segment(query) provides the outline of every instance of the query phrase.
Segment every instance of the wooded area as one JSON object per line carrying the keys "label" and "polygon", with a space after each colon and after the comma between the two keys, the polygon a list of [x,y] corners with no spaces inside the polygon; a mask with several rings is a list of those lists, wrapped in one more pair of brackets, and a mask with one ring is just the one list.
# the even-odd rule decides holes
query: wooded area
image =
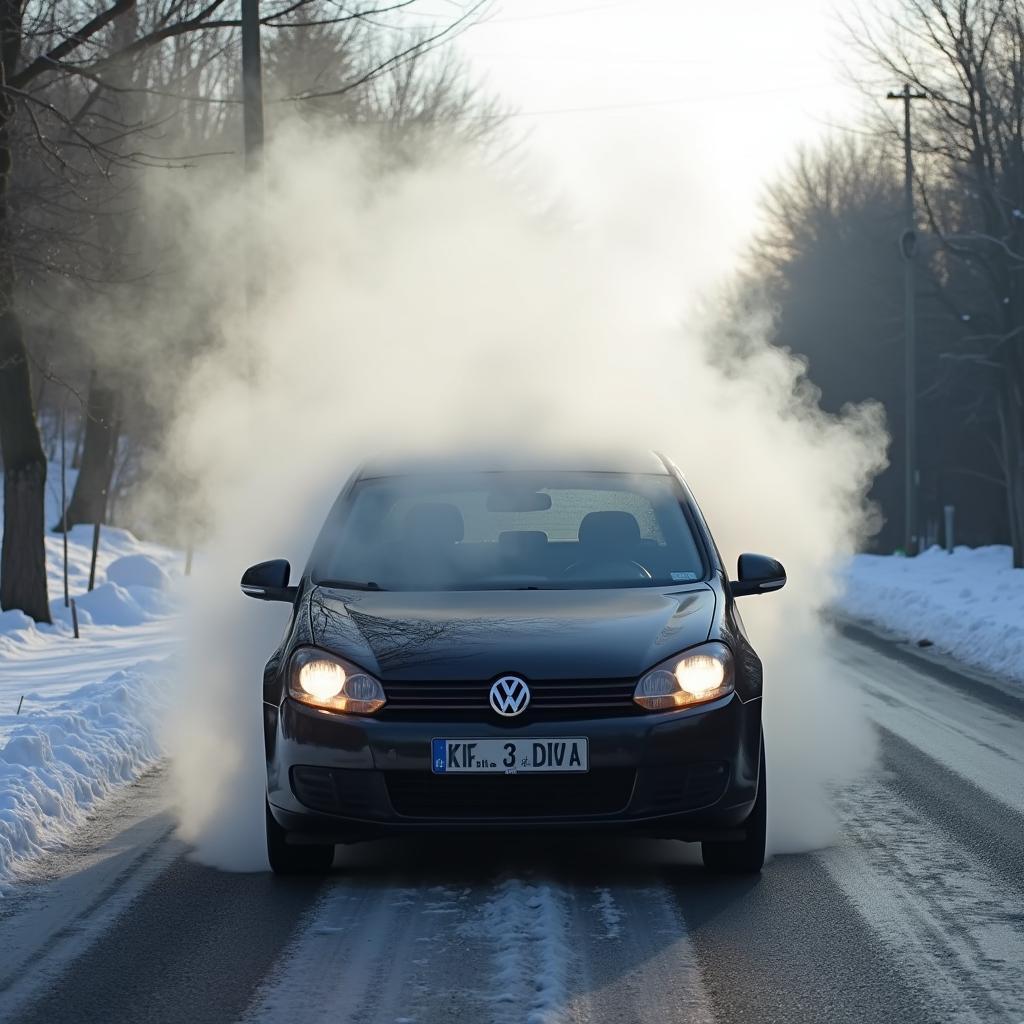
{"label": "wooded area", "polygon": [[[238,6],[222,0],[118,0],[100,4],[63,0],[0,0],[0,53],[4,73],[0,102],[0,436],[4,477],[4,524],[0,576],[0,608],[20,608],[39,622],[50,621],[44,559],[44,530],[108,520],[117,492],[131,485],[142,470],[141,453],[158,448],[165,404],[153,393],[173,387],[173,365],[196,354],[205,345],[202,323],[161,354],[158,380],[136,314],[187,264],[188,255],[167,231],[168,219],[146,216],[145,173],[187,174],[191,190],[208,188],[213,173],[242,173],[240,22]],[[297,120],[328,132],[372,123],[396,163],[417,159],[438,127],[477,144],[487,138],[503,120],[497,104],[482,95],[446,43],[484,11],[485,1],[450,5],[444,22],[421,22],[413,30],[387,19],[415,6],[416,0],[346,3],[329,0],[264,0],[260,17],[268,127]],[[77,482],[63,521],[44,523],[44,485],[62,411],[72,427]]]}
{"label": "wooded area", "polygon": [[1012,543],[1015,567],[1024,567],[1024,3],[1008,0],[899,0],[848,25],[849,38],[876,73],[861,82],[870,114],[815,151],[803,152],[766,198],[767,225],[753,249],[743,282],[749,302],[766,295],[778,312],[778,342],[805,356],[826,409],[874,397],[884,403],[893,437],[890,468],[878,478],[872,494],[887,519],[875,543],[884,552],[901,546],[903,507],[903,281],[899,241],[902,229],[903,119],[885,100],[888,90],[907,84],[925,97],[913,106],[914,188],[918,211],[917,368],[918,533],[928,543],[940,542],[943,505],[956,506],[958,543]]}

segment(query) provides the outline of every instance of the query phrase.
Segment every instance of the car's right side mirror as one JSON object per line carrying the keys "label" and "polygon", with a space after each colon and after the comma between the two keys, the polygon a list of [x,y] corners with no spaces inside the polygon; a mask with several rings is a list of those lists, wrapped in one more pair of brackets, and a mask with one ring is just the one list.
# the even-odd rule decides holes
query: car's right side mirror
{"label": "car's right side mirror", "polygon": [[782,564],[774,558],[754,553],[743,553],[738,560],[738,578],[731,583],[731,592],[734,597],[762,594],[776,591],[785,586],[787,579],[786,572]]}
{"label": "car's right side mirror", "polygon": [[248,568],[243,575],[241,581],[242,592],[247,596],[262,600],[290,602],[295,600],[297,593],[297,587],[289,586],[290,566],[289,561],[278,559],[257,564]]}

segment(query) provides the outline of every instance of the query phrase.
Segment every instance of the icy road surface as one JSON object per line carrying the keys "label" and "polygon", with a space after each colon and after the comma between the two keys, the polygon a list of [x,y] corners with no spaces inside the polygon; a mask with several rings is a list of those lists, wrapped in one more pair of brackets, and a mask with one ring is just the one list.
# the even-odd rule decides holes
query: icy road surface
{"label": "icy road surface", "polygon": [[666,842],[535,838],[445,839],[381,843],[339,851],[334,874],[325,881],[283,881],[267,875],[228,875],[190,863],[172,835],[162,776],[154,771],[105,807],[67,852],[44,861],[0,901],[0,1020],[20,1023],[327,1022],[334,1024],[525,1024],[725,1022],[1021,1022],[1024,1014],[1024,701],[857,630],[837,646],[837,671],[858,690],[879,732],[881,759],[875,776],[835,795],[845,824],[842,844],[819,854],[776,858],[757,881],[708,877],[686,846]]}

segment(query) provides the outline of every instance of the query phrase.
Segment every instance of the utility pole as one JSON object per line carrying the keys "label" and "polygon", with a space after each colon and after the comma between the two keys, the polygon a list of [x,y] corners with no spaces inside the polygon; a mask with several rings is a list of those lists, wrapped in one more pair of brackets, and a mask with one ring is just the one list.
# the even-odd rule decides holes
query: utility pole
{"label": "utility pole", "polygon": [[[258,300],[262,287],[262,234],[256,206],[261,196],[261,179],[260,172],[264,139],[264,115],[262,81],[260,0],[241,0],[243,130],[246,201],[249,207],[246,223],[245,252],[245,293],[246,313],[250,316]],[[254,363],[250,347],[246,369],[251,379],[254,370]],[[190,536],[188,543],[190,551],[193,540]]]}
{"label": "utility pole", "polygon": [[250,174],[257,168],[264,138],[259,0],[241,0],[242,77],[245,168]]}
{"label": "utility pole", "polygon": [[917,387],[916,383],[915,290],[915,262],[917,243],[913,189],[913,170],[911,120],[911,105],[913,100],[926,98],[926,93],[913,91],[908,82],[899,92],[889,92],[886,99],[903,101],[904,107],[904,135],[905,181],[904,187],[905,227],[900,239],[900,247],[905,269],[905,515],[904,546],[907,557],[916,556],[919,545],[917,522],[917,494],[919,478],[917,465],[916,438]]}

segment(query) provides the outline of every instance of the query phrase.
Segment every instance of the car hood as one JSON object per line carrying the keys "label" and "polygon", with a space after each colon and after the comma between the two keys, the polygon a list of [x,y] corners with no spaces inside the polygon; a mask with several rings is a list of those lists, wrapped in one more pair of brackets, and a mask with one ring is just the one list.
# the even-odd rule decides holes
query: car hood
{"label": "car hood", "polygon": [[668,590],[633,589],[572,591],[364,592],[317,587],[309,594],[309,622],[313,643],[347,658],[385,680],[480,680],[511,672],[535,679],[634,678],[665,658],[708,638],[715,611],[715,592],[704,583]]}

